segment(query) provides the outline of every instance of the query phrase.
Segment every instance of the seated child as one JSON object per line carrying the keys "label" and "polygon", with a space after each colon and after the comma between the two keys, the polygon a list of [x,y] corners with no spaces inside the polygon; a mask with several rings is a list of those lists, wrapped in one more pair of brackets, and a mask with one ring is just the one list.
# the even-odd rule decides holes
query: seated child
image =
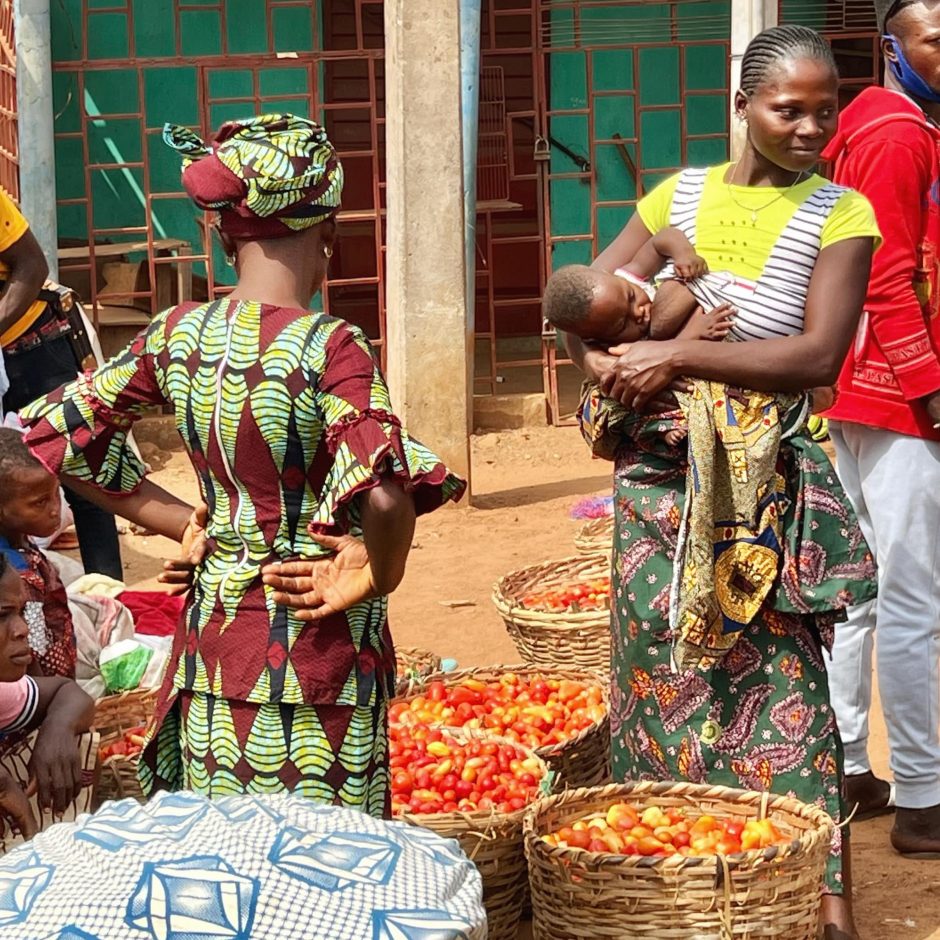
{"label": "seated child", "polygon": [[[707,267],[682,232],[674,228],[667,228],[653,236],[640,250],[632,261],[613,274],[580,265],[562,267],[549,278],[543,298],[543,313],[549,323],[586,341],[609,348],[652,338],[658,339],[680,338],[721,341],[731,330],[734,311],[729,303],[721,303],[709,312],[700,312],[697,297],[679,280],[668,280],[657,291],[648,280],[671,258],[676,277],[692,280],[707,274]],[[661,417],[667,443],[676,447],[687,435],[680,411]],[[582,396],[596,395],[596,386],[587,385]]]}
{"label": "seated child", "polygon": [[[30,838],[39,828],[34,810],[50,810],[60,816],[67,812],[82,790],[90,804],[91,774],[94,764],[95,748],[90,736],[79,737],[91,727],[94,714],[94,703],[73,681],[60,677],[32,677],[26,674],[34,656],[29,644],[29,629],[24,619],[25,592],[22,580],[8,562],[5,554],[0,553],[0,754],[0,814],[13,822],[23,837]],[[34,728],[36,732],[25,767],[20,769],[16,760],[23,761],[16,745]],[[2,833],[0,840],[10,842]]]}
{"label": "seated child", "polygon": [[10,566],[21,575],[26,592],[25,619],[29,626],[29,643],[33,653],[32,674],[74,678],[76,663],[75,637],[65,589],[55,568],[41,551],[31,542],[30,537],[45,537],[57,530],[60,520],[60,496],[59,483],[28,450],[19,431],[0,426],[0,551]]}

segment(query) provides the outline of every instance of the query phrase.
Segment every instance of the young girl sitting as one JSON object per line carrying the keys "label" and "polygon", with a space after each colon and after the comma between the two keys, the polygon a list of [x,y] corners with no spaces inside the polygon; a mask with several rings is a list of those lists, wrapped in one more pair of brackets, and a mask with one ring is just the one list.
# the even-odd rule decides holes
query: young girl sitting
{"label": "young girl sitting", "polygon": [[30,537],[47,537],[59,527],[61,498],[58,482],[26,448],[20,431],[0,426],[0,550],[6,561],[22,578],[26,594],[24,616],[29,628],[29,644],[33,654],[32,674],[75,678],[76,644],[66,590],[55,568],[41,550],[32,543]]}
{"label": "young girl sitting", "polygon": [[[26,604],[24,585],[17,573],[7,562],[6,554],[0,553],[0,755],[0,815],[13,824],[23,838],[31,838],[41,825],[45,811],[50,809],[57,818],[89,808],[97,736],[82,735],[90,729],[94,714],[94,703],[73,681],[62,677],[32,677],[26,674],[34,656],[29,643],[29,628],[24,618]],[[0,842],[9,847],[8,831],[0,832]],[[85,797],[81,805],[75,803],[81,792]],[[37,732],[26,741],[26,734],[32,731]]]}

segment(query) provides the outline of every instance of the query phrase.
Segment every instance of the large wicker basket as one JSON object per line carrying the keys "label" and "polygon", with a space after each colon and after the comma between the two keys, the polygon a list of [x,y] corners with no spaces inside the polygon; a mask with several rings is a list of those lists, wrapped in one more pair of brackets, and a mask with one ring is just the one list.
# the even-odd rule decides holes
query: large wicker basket
{"label": "large wicker basket", "polygon": [[[602,720],[595,722],[567,741],[535,749],[535,754],[542,759],[555,774],[558,786],[571,788],[594,786],[608,782],[610,778],[610,729],[608,712]],[[426,683],[439,680],[450,686],[459,685],[463,680],[471,678],[486,682],[497,680],[508,672],[524,676],[540,675],[547,678],[562,679],[599,685],[603,693],[605,706],[608,702],[608,683],[599,679],[595,673],[584,670],[549,668],[527,665],[510,665],[495,667],[483,667],[431,675],[426,678]],[[404,699],[411,700],[416,695],[407,695]]]}
{"label": "large wicker basket", "polygon": [[614,517],[610,515],[590,520],[582,526],[575,538],[575,546],[580,553],[587,554],[604,553],[609,557],[612,550],[614,527]]}
{"label": "large wicker basket", "polygon": [[396,695],[406,695],[423,686],[428,676],[439,671],[441,667],[441,658],[432,652],[414,647],[399,647],[395,649],[398,668],[398,674],[396,688]]}
{"label": "large wicker basket", "polygon": [[606,610],[581,612],[554,613],[528,609],[520,603],[528,595],[538,590],[564,586],[575,581],[603,577],[610,574],[610,555],[593,554],[570,557],[556,561],[545,562],[505,575],[494,587],[493,600],[519,653],[527,663],[548,668],[568,668],[589,670],[603,676],[609,676],[610,662],[610,612]]}
{"label": "large wicker basket", "polygon": [[[825,866],[834,834],[834,823],[824,811],[787,797],[696,784],[667,782],[629,784],[579,790],[545,798],[528,810],[524,825],[532,904],[535,940],[597,940],[629,937],[668,940],[778,938],[782,940],[815,940]],[[622,799],[639,806],[682,807],[741,819],[770,817],[778,830],[792,842],[785,846],[739,853],[733,856],[704,858],[621,856],[547,845],[540,837]]]}
{"label": "large wicker basket", "polygon": [[[481,875],[483,887],[483,901],[487,915],[489,940],[515,940],[522,913],[528,902],[527,870],[522,835],[523,820],[528,809],[508,814],[486,811],[421,814],[402,813],[397,817],[415,825],[427,828],[446,838],[456,839],[465,853],[475,864]],[[448,729],[448,734],[457,739],[473,736],[484,737],[462,729]],[[491,735],[485,739],[506,744],[503,739]],[[543,778],[547,769],[543,767]]]}
{"label": "large wicker basket", "polygon": [[[156,694],[156,689],[137,689],[101,698],[96,704],[94,726],[100,735],[102,747],[122,738],[125,732],[136,727],[149,724],[153,716]],[[96,796],[97,803],[131,797],[142,800],[143,796],[137,777],[138,756],[115,755],[102,762]]]}

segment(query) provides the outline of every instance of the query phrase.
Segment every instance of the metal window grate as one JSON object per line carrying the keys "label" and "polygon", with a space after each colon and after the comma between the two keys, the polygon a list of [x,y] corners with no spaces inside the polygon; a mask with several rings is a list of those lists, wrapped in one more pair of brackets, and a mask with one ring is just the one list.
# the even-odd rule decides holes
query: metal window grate
{"label": "metal window grate", "polygon": [[477,201],[482,202],[508,201],[509,196],[510,172],[504,70],[499,66],[484,66],[481,71],[478,132],[477,179]]}
{"label": "metal window grate", "polygon": [[824,34],[876,30],[877,24],[872,0],[791,0],[780,0],[778,14],[780,23],[791,23],[809,26]]}

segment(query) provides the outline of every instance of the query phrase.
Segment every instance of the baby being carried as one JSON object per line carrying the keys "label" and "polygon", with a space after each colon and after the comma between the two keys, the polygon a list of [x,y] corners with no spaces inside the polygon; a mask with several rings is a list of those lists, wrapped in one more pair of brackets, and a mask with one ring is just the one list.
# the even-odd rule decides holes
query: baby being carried
{"label": "baby being carried", "polygon": [[[708,279],[707,265],[680,230],[669,226],[653,236],[640,249],[632,261],[612,274],[582,265],[572,265],[561,268],[550,277],[543,298],[543,315],[552,326],[574,335],[591,344],[607,348],[622,347],[646,339],[725,340],[733,324],[734,308],[730,303],[720,301],[707,313],[701,302],[715,295],[692,290],[686,282],[698,284]],[[582,391],[582,429],[597,456],[613,456],[607,451],[617,435],[609,421],[627,419],[626,413],[612,412],[613,404],[601,398],[597,383],[586,383]],[[687,436],[687,426],[680,410],[657,416],[658,427],[664,432],[666,442],[675,447]],[[655,287],[651,279],[669,263],[668,277]]]}

